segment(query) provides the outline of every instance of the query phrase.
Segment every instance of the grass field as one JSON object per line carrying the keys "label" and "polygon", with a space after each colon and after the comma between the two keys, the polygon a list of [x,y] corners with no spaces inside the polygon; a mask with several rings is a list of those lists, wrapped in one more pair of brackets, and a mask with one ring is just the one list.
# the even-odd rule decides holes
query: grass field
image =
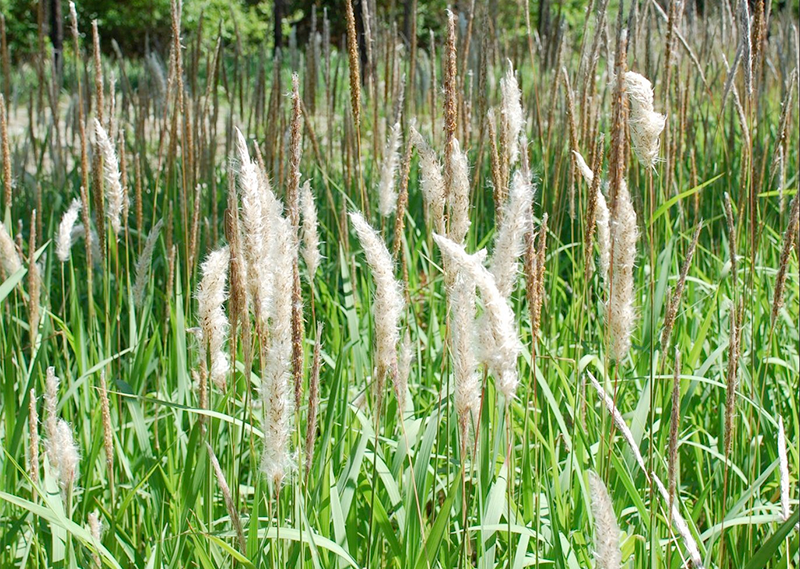
{"label": "grass field", "polygon": [[98,52],[103,29],[65,13],[66,50],[57,64],[45,39],[38,57],[12,62],[2,35],[2,225],[0,229],[0,567],[38,567],[579,568],[785,568],[798,567],[799,311],[798,238],[798,23],[796,12],[763,1],[722,3],[698,13],[693,3],[596,1],[579,20],[516,34],[496,32],[484,2],[461,3],[459,14],[441,13],[444,34],[416,30],[408,43],[375,6],[356,15],[345,0],[349,29],[340,50],[333,46],[326,11],[313,14],[311,40],[273,55],[216,38],[214,29],[184,36],[176,5],[170,50],[137,59]]}

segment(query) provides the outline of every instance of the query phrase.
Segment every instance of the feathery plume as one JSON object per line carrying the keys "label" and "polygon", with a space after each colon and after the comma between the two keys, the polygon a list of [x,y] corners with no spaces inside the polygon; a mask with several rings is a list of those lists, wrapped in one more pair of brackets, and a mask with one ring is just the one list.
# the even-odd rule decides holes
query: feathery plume
{"label": "feathery plume", "polygon": [[448,237],[457,243],[463,243],[470,226],[469,211],[470,205],[469,200],[470,194],[469,167],[466,153],[461,151],[458,140],[453,138],[449,147],[450,151],[445,161],[450,165],[446,170],[450,172],[450,184],[445,186],[450,209]]}
{"label": "feathery plume", "polygon": [[635,327],[634,286],[633,272],[636,255],[636,245],[638,234],[636,215],[625,180],[621,179],[616,198],[616,203],[610,224],[610,233],[612,245],[611,274],[611,280],[608,304],[608,321],[611,333],[612,353],[616,362],[621,362],[629,352],[631,345],[631,336]]}
{"label": "feathery plume", "polygon": [[10,276],[22,267],[22,263],[15,244],[13,240],[7,231],[4,224],[0,221],[0,262],[6,277]]}
{"label": "feathery plume", "polygon": [[442,165],[435,152],[427,143],[419,132],[412,125],[411,130],[411,137],[420,157],[420,168],[421,176],[420,185],[425,201],[430,209],[430,215],[433,220],[434,230],[442,235],[445,231],[445,190]]}
{"label": "feathery plume", "polygon": [[[387,373],[391,372],[399,410],[404,409],[405,392],[400,392],[397,380],[398,370],[397,347],[399,343],[399,323],[404,307],[404,301],[400,285],[394,276],[394,266],[391,255],[379,234],[371,227],[359,212],[350,212],[350,219],[360,241],[372,273],[376,288],[373,306],[373,313],[375,322],[377,382],[376,387],[377,402],[381,401],[383,383]],[[375,407],[380,410],[379,403]]]}
{"label": "feathery plume", "polygon": [[[677,503],[673,503],[670,511],[673,525],[675,529],[681,537],[687,552],[693,564],[696,569],[703,569],[703,562],[696,541],[692,535],[687,523],[680,512]],[[654,472],[652,477],[664,501],[669,503],[670,499],[667,490],[658,476]]]}
{"label": "feathery plume", "polygon": [[379,196],[379,212],[382,216],[387,217],[396,210],[397,200],[397,193],[394,180],[399,161],[399,151],[401,140],[401,122],[397,122],[391,127],[384,151],[384,156],[381,168],[378,194]]}
{"label": "feathery plume", "polygon": [[73,227],[77,220],[81,206],[80,200],[74,199],[71,203],[67,211],[65,212],[59,225],[56,242],[56,253],[58,258],[62,263],[69,260],[72,241],[71,237]]}
{"label": "feathery plume", "polygon": [[241,521],[228,484],[223,471],[215,454],[211,446],[206,441],[206,447],[216,479],[222,493],[225,505],[235,531],[240,552],[244,554],[246,547]]}
{"label": "feathery plume", "polygon": [[604,282],[607,282],[611,256],[611,248],[610,215],[606,199],[599,187],[595,193],[596,199],[596,208],[595,221],[597,233],[597,238],[599,254],[599,263],[601,275]]}
{"label": "feathery plume", "polygon": [[532,184],[522,171],[517,170],[513,176],[509,199],[505,205],[500,227],[495,236],[495,245],[489,269],[494,276],[499,291],[506,299],[510,296],[517,279],[518,265],[517,261],[524,250],[524,242],[523,238],[530,229],[531,218],[529,214],[533,198],[533,188]]}
{"label": "feathery plume", "polygon": [[121,175],[115,149],[106,131],[99,120],[95,117],[94,122],[97,146],[103,160],[103,172],[106,189],[106,215],[109,219],[114,234],[118,235],[121,228],[121,215],[125,198],[121,180]]}
{"label": "feathery plume", "polygon": [[628,120],[628,126],[633,150],[640,162],[649,167],[654,166],[659,150],[659,138],[666,124],[666,117],[654,111],[653,106],[654,95],[651,83],[647,78],[635,72],[627,71],[624,76],[625,88],[628,97],[630,109]]}
{"label": "feathery plume", "polygon": [[300,197],[300,206],[302,213],[302,235],[303,247],[301,252],[305,262],[308,273],[309,282],[313,283],[315,274],[319,266],[321,258],[319,243],[318,222],[317,211],[309,180],[306,180],[301,188]]}
{"label": "feathery plume", "polygon": [[517,359],[521,351],[521,346],[516,329],[516,324],[513,310],[507,300],[500,292],[493,276],[482,264],[485,251],[470,255],[466,253],[463,246],[441,235],[434,234],[433,237],[446,259],[465,272],[474,282],[481,294],[484,307],[484,312],[478,325],[479,335],[479,356],[496,380],[498,390],[503,394],[508,406],[515,395],[518,382]]}
{"label": "feathery plume", "polygon": [[587,371],[587,373],[593,386],[611,415],[616,426],[628,444],[632,452],[637,463],[644,473],[648,478],[648,472],[643,458],[630,429],[615,404],[613,399],[607,393],[594,376],[594,375]]}
{"label": "feathery plume", "polygon": [[78,449],[75,443],[71,427],[65,420],[57,418],[55,414],[56,403],[55,399],[57,395],[54,390],[57,390],[58,381],[51,366],[48,370],[47,383],[47,392],[45,403],[48,413],[45,425],[47,437],[45,444],[46,455],[53,471],[65,495],[69,496],[74,482],[77,476],[79,457]]}
{"label": "feathery plume", "polygon": [[254,303],[254,310],[260,334],[264,332],[272,298],[271,272],[265,270],[265,252],[268,248],[270,241],[265,239],[265,225],[264,198],[260,189],[260,173],[257,165],[251,161],[244,135],[236,128],[236,151],[240,162],[239,181],[239,194],[241,198],[241,213],[243,242],[242,246],[249,294]]}
{"label": "feathery plume", "polygon": [[736,401],[736,391],[738,387],[738,373],[740,350],[741,319],[744,305],[733,300],[729,316],[729,333],[728,362],[726,378],[726,393],[724,445],[724,457],[728,457],[731,449]]}
{"label": "feathery plume", "polygon": [[460,440],[462,457],[466,456],[470,422],[476,419],[480,404],[481,390],[480,377],[477,371],[477,364],[474,345],[474,323],[476,312],[476,291],[474,281],[462,270],[458,270],[450,293],[452,346],[455,390],[455,403],[461,436]]}
{"label": "feathery plume", "polygon": [[274,277],[274,310],[271,321],[270,340],[266,353],[261,389],[261,397],[263,410],[264,446],[260,468],[278,489],[287,471],[293,466],[289,445],[294,411],[292,367],[292,303],[293,275],[292,268],[297,251],[291,223],[288,219],[280,216],[274,221],[271,260]]}
{"label": "feathery plume", "polygon": [[201,266],[202,277],[197,290],[196,296],[198,303],[198,315],[201,330],[200,339],[200,351],[201,373],[208,373],[207,363],[210,358],[210,380],[223,392],[226,388],[226,376],[229,370],[229,358],[224,346],[229,324],[223,308],[223,304],[227,297],[226,285],[229,262],[229,248],[226,246],[209,254]]}
{"label": "feathery plume", "polygon": [[541,325],[541,310],[544,299],[544,280],[545,268],[548,215],[546,212],[542,218],[541,225],[539,229],[539,239],[534,266],[533,296],[532,294],[533,303],[531,309],[531,324],[532,336],[535,348],[537,342],[540,335]]}
{"label": "feathery plume", "polygon": [[591,500],[591,507],[595,525],[595,557],[597,569],[621,569],[620,531],[610,496],[601,478],[594,471],[589,471],[588,476]]}
{"label": "feathery plume", "polygon": [[150,231],[147,236],[144,247],[136,263],[135,270],[134,293],[134,301],[137,306],[141,306],[144,298],[144,294],[155,246],[159,235],[160,230],[163,225],[163,219],[160,219]]}
{"label": "feathery plume", "polygon": [[345,14],[347,30],[347,46],[349,63],[351,104],[355,128],[357,132],[360,127],[360,117],[361,111],[360,104],[361,90],[360,65],[359,58],[356,25],[352,0],[345,0]]}
{"label": "feathery plume", "polygon": [[28,322],[31,339],[35,338],[39,325],[40,319],[41,278],[38,266],[35,259],[35,255],[37,246],[37,210],[35,209],[31,212],[30,234],[28,246],[28,266],[27,281],[29,297],[28,302]]}
{"label": "feathery plume", "polygon": [[500,80],[501,98],[501,125],[503,130],[502,138],[505,142],[507,154],[505,158],[507,168],[511,167],[519,160],[520,152],[519,137],[525,123],[524,113],[521,103],[521,94],[512,63],[508,61],[509,68],[505,76]]}

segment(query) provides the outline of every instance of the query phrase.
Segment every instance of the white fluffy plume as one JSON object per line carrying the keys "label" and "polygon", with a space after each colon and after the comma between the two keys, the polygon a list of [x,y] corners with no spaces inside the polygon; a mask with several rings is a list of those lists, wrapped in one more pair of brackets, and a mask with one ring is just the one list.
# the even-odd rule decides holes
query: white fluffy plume
{"label": "white fluffy plume", "polygon": [[4,224],[0,221],[0,262],[6,275],[9,276],[21,268],[22,264],[14,242],[6,229]]}
{"label": "white fluffy plume", "polygon": [[621,565],[620,531],[611,499],[605,485],[600,477],[594,471],[589,471],[588,476],[591,499],[591,506],[595,527],[595,551],[596,569],[619,569]]}
{"label": "white fluffy plume", "polygon": [[477,360],[475,354],[476,289],[474,280],[463,270],[457,270],[450,293],[452,346],[455,389],[455,404],[462,436],[462,453],[466,447],[466,438],[470,421],[476,419],[480,404],[481,388],[480,377],[477,371]]}
{"label": "white fluffy plume", "polygon": [[79,199],[73,199],[69,207],[63,216],[58,228],[56,243],[56,254],[58,258],[62,263],[69,260],[72,242],[71,234],[78,217],[81,207],[81,203]]}
{"label": "white fluffy plume", "polygon": [[611,262],[611,279],[608,304],[608,320],[612,345],[612,355],[617,362],[622,361],[629,352],[631,345],[631,338],[636,322],[634,303],[634,284],[633,273],[636,255],[636,245],[638,237],[637,219],[626,183],[623,179],[616,197],[617,201],[614,216],[610,222],[610,230],[612,257]]}
{"label": "white fluffy plume", "polygon": [[523,109],[521,103],[521,94],[513,67],[509,60],[509,67],[505,76],[500,80],[502,125],[506,142],[508,147],[509,166],[513,166],[519,158],[520,150],[519,137],[525,122]]}
{"label": "white fluffy plume", "polygon": [[309,281],[313,282],[315,274],[319,266],[321,258],[319,247],[319,235],[317,210],[311,188],[310,183],[307,179],[301,188],[300,195],[300,206],[302,214],[302,235],[303,247],[301,252],[307,268]]}
{"label": "white fluffy plume", "polygon": [[652,86],[649,80],[636,72],[628,71],[624,75],[625,88],[629,98],[630,112],[628,123],[633,150],[640,162],[649,167],[655,163],[659,149],[659,138],[665,126],[666,117],[654,111],[653,106],[654,96]]}
{"label": "white fluffy plume", "polygon": [[457,243],[463,243],[471,223],[469,217],[470,204],[469,200],[470,196],[469,165],[466,153],[461,151],[458,140],[454,139],[451,146],[451,152],[446,159],[450,160],[450,166],[452,174],[452,185],[449,189],[450,226],[448,232],[448,237]]}
{"label": "white fluffy plume", "polygon": [[396,209],[397,203],[397,192],[395,188],[395,177],[399,161],[399,151],[401,140],[401,124],[398,122],[392,126],[385,146],[378,191],[379,195],[379,212],[382,216],[387,217]]}
{"label": "white fluffy plume", "polygon": [[513,309],[498,288],[494,277],[483,265],[484,251],[471,255],[466,253],[464,247],[441,235],[433,234],[434,239],[445,257],[472,279],[480,292],[484,307],[484,312],[478,325],[479,333],[478,349],[480,357],[494,377],[499,391],[504,395],[508,405],[515,395],[518,383],[517,360],[521,350],[521,344],[518,337]]}
{"label": "white fluffy plume", "polygon": [[204,366],[210,358],[209,375],[211,380],[220,390],[224,390],[226,385],[226,376],[230,367],[227,353],[224,347],[228,331],[229,324],[223,306],[227,296],[226,284],[230,256],[229,248],[225,246],[210,253],[201,266],[202,277],[197,290],[196,296],[198,303],[198,314],[201,332],[200,339],[200,358]]}
{"label": "white fluffy plume", "polygon": [[530,210],[533,197],[533,185],[521,171],[516,171],[512,179],[509,199],[505,202],[501,225],[495,236],[494,250],[490,263],[490,270],[494,277],[499,291],[503,297],[508,298],[513,290],[517,280],[518,260],[524,250],[524,236],[530,229],[531,221]]}
{"label": "white fluffy plume", "polygon": [[122,185],[121,174],[115,149],[106,131],[95,117],[94,122],[97,147],[103,158],[103,167],[106,195],[106,214],[115,235],[118,235],[121,228],[121,216],[125,197]]}
{"label": "white fluffy plume", "polygon": [[52,471],[58,480],[62,490],[65,494],[69,492],[78,474],[79,458],[79,452],[69,423],[57,416],[58,391],[59,381],[55,374],[54,368],[52,366],[47,369],[45,399],[45,452]]}
{"label": "white fluffy plume", "polygon": [[290,220],[279,215],[273,228],[272,255],[275,303],[271,320],[270,339],[265,359],[266,363],[261,386],[261,397],[263,413],[264,446],[260,468],[275,485],[279,485],[292,466],[290,443],[294,405],[291,359],[292,355],[292,314],[293,262],[297,253],[297,246]]}
{"label": "white fluffy plume", "polygon": [[[394,275],[394,265],[391,255],[379,234],[371,227],[359,212],[351,212],[350,219],[360,241],[375,282],[375,295],[373,301],[373,308],[376,342],[376,362],[379,377],[384,377],[386,373],[391,373],[394,378],[397,374],[397,348],[399,344],[399,324],[404,306],[404,301],[401,287]],[[403,410],[405,394],[395,387],[399,408]]]}
{"label": "white fluffy plume", "polygon": [[416,147],[420,157],[420,168],[421,176],[420,185],[425,201],[428,206],[433,223],[434,230],[441,234],[445,234],[445,220],[444,216],[445,202],[445,190],[442,166],[435,152],[427,143],[419,132],[412,125],[411,130],[412,143]]}

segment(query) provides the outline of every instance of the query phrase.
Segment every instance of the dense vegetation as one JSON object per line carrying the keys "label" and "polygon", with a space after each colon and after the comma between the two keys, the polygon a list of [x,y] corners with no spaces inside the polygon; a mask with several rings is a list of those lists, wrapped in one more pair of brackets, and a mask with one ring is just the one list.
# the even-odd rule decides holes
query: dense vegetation
{"label": "dense vegetation", "polygon": [[[0,235],[0,564],[4,567],[299,567],[496,568],[794,567],[800,563],[797,489],[800,385],[798,259],[798,22],[792,10],[760,1],[707,4],[595,0],[583,11],[551,13],[526,4],[521,33],[505,32],[484,2],[462,3],[456,14],[421,4],[407,35],[398,30],[399,5],[345,4],[300,18],[308,32],[288,31],[284,50],[247,41],[222,12],[220,28],[181,21],[200,11],[195,3],[166,6],[171,33],[131,58],[98,26],[64,6],[64,58],[58,61],[43,29],[30,57],[11,57],[4,30],[0,49],[0,125],[3,195]],[[15,15],[7,29],[36,28],[35,15]],[[343,24],[340,43],[329,14]]]}

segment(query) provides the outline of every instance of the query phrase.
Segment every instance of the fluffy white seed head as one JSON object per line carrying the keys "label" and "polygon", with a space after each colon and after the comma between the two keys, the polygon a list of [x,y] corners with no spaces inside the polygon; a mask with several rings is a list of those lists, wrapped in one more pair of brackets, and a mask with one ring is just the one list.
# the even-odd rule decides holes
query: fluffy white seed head
{"label": "fluffy white seed head", "polygon": [[300,197],[300,204],[302,215],[302,233],[303,247],[301,252],[307,268],[309,281],[313,282],[315,274],[319,266],[321,258],[319,240],[318,219],[314,196],[311,190],[310,183],[307,179],[301,188]]}
{"label": "fluffy white seed head", "polygon": [[450,225],[448,233],[448,237],[457,243],[463,243],[470,226],[469,212],[470,206],[469,200],[470,196],[469,167],[467,156],[460,149],[458,139],[453,139],[449,156],[452,179],[452,184],[449,195],[450,219]]}
{"label": "fluffy white seed head", "polygon": [[142,252],[137,260],[135,268],[134,301],[137,306],[141,306],[144,299],[144,294],[147,283],[151,262],[161,227],[163,226],[163,219],[160,219],[148,234]]}
{"label": "fluffy white seed head", "polygon": [[379,197],[379,212],[382,216],[387,217],[395,211],[397,204],[397,199],[398,195],[395,186],[395,176],[398,168],[399,158],[399,151],[401,140],[401,124],[398,122],[391,127],[384,151],[383,161],[381,168],[379,187],[378,191]]}
{"label": "fluffy white seed head", "polygon": [[198,316],[200,323],[200,352],[201,360],[204,364],[210,360],[209,375],[212,382],[221,390],[225,390],[226,376],[230,367],[227,352],[224,347],[228,331],[229,324],[223,306],[227,296],[226,286],[230,255],[229,248],[225,246],[210,253],[201,266],[202,277],[197,290],[196,296],[198,303]]}
{"label": "fluffy white seed head", "polygon": [[265,359],[266,363],[260,390],[263,413],[264,447],[261,460],[261,470],[278,487],[287,473],[291,470],[293,462],[290,449],[294,403],[292,371],[292,310],[293,264],[297,254],[297,246],[290,220],[279,215],[273,228],[272,251],[271,255],[275,302],[271,320],[270,339]]}
{"label": "fluffy white seed head", "polygon": [[404,307],[404,300],[401,287],[394,275],[394,265],[391,254],[377,231],[371,227],[359,212],[351,212],[350,219],[360,241],[375,282],[375,294],[373,302],[373,313],[375,322],[376,350],[376,364],[380,374],[397,368],[397,347],[399,343],[399,323]]}
{"label": "fluffy white seed head", "polygon": [[69,260],[72,241],[71,236],[73,228],[77,220],[81,207],[81,203],[79,199],[74,199],[63,216],[58,229],[56,241],[56,254],[58,258],[62,263]]}
{"label": "fluffy white seed head", "polygon": [[502,296],[507,298],[511,295],[517,280],[518,260],[524,251],[524,236],[530,229],[531,221],[530,210],[534,192],[532,184],[521,171],[516,171],[512,179],[510,196],[505,205],[501,225],[495,236],[494,250],[490,264],[490,270],[494,277],[499,291]]}
{"label": "fluffy white seed head", "polygon": [[612,355],[618,363],[625,358],[631,348],[631,338],[636,322],[634,303],[634,282],[633,273],[636,256],[636,244],[638,237],[637,219],[626,183],[622,180],[617,196],[615,217],[610,220],[610,231],[612,255],[610,268],[612,281],[610,285],[607,316],[610,330]]}
{"label": "fluffy white seed head", "polygon": [[239,163],[239,194],[241,201],[242,245],[248,292],[255,304],[255,313],[259,320],[259,325],[263,330],[269,312],[268,307],[271,302],[271,280],[266,269],[265,259],[268,248],[264,245],[270,241],[265,240],[265,220],[259,168],[250,158],[245,138],[237,127],[236,132],[236,153]]}
{"label": "fluffy white seed head", "polygon": [[74,440],[73,433],[69,423],[62,419],[57,419],[54,434],[45,441],[45,448],[50,465],[62,489],[66,493],[71,489],[78,475],[79,457],[78,448]]}
{"label": "fluffy white seed head", "polygon": [[666,117],[654,111],[653,106],[654,95],[651,83],[647,78],[635,72],[627,71],[624,77],[625,88],[629,98],[630,112],[628,120],[628,126],[631,138],[631,145],[639,161],[646,166],[652,167],[657,159],[659,148],[659,138],[666,124]]}
{"label": "fluffy white seed head", "polygon": [[419,132],[412,125],[411,130],[411,139],[420,156],[420,169],[421,175],[420,186],[426,203],[430,209],[430,215],[433,221],[434,230],[441,234],[445,234],[445,220],[444,216],[445,202],[445,189],[442,166],[435,152],[427,143]]}
{"label": "fluffy white seed head", "polygon": [[115,235],[118,235],[121,228],[121,217],[125,196],[123,189],[119,164],[114,146],[102,124],[95,117],[94,122],[97,147],[103,158],[103,170],[106,193],[106,214]]}
{"label": "fluffy white seed head", "polygon": [[474,282],[481,295],[484,311],[478,323],[478,355],[495,379],[498,389],[504,396],[508,405],[515,395],[518,383],[517,360],[521,350],[521,344],[518,337],[513,309],[498,289],[494,276],[483,266],[484,252],[468,255],[463,246],[444,236],[434,234],[434,239],[445,257],[459,269],[463,270]]}
{"label": "fluffy white seed head", "polygon": [[4,224],[0,221],[0,262],[4,271],[6,276],[10,276],[22,267],[22,263],[15,244],[13,240],[7,231]]}
{"label": "fluffy white seed head", "polygon": [[589,471],[588,476],[591,500],[591,506],[595,527],[595,551],[596,569],[621,569],[620,531],[611,499],[605,485],[600,477],[594,471]]}
{"label": "fluffy white seed head", "polygon": [[474,280],[463,270],[458,270],[450,290],[452,329],[451,327],[455,391],[455,404],[463,435],[468,422],[477,418],[480,402],[481,388],[475,352],[476,289]]}
{"label": "fluffy white seed head", "polygon": [[520,152],[519,137],[525,122],[523,109],[521,103],[521,94],[513,67],[509,60],[509,67],[505,76],[500,80],[502,125],[505,132],[505,139],[508,145],[508,152],[509,166],[513,166],[519,158]]}

